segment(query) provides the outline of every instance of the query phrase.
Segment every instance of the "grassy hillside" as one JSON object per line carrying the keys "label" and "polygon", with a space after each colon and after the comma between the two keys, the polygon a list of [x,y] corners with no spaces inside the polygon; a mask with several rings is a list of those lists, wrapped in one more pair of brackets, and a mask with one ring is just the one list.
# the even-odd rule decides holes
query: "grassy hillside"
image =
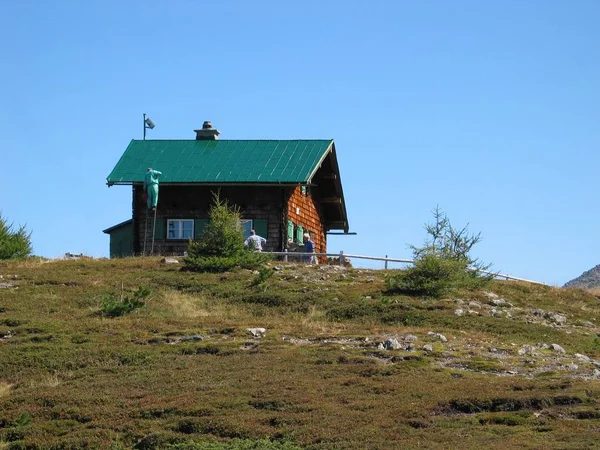
{"label": "grassy hillside", "polygon": [[[0,263],[0,415],[0,449],[243,449],[417,448],[560,449],[597,448],[600,426],[600,376],[599,299],[588,292],[509,282],[493,282],[487,291],[465,292],[443,300],[386,295],[385,272],[335,267],[281,264],[270,278],[259,282],[255,273],[243,270],[224,274],[181,273],[178,266],[160,264],[157,258],[124,259]],[[100,315],[102,296],[135,290],[141,286],[152,290],[147,306],[119,318]],[[265,327],[265,335],[254,337],[247,328]],[[388,339],[388,349],[379,345]]]}

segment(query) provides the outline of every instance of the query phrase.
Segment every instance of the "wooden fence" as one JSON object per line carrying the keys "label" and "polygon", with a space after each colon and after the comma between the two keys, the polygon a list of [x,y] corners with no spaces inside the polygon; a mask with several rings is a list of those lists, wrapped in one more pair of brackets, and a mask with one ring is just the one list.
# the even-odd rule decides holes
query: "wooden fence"
{"label": "wooden fence", "polygon": [[[302,261],[304,257],[317,256],[321,256],[335,258],[339,258],[339,264],[344,266],[346,259],[359,259],[380,261],[384,261],[384,269],[388,270],[388,263],[397,263],[410,264],[414,263],[414,260],[406,259],[390,258],[386,255],[385,257],[367,256],[363,255],[347,254],[342,251],[338,253],[314,253],[292,252],[263,252],[278,256],[282,256],[285,261]],[[499,278],[516,281],[521,281],[535,284],[546,285],[545,283],[526,279],[496,272],[482,270],[478,270],[481,272]]]}

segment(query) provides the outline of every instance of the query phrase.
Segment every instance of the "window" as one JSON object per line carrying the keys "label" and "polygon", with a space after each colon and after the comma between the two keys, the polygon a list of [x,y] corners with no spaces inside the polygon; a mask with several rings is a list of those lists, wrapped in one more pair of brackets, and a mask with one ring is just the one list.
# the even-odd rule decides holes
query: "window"
{"label": "window", "polygon": [[253,228],[253,221],[250,219],[243,219],[245,220],[240,220],[240,224],[241,228],[243,231],[244,237],[247,238],[250,236],[250,233]]}
{"label": "window", "polygon": [[302,226],[300,225],[299,224],[296,228],[296,243],[301,244],[303,244],[303,238],[304,230]]}
{"label": "window", "polygon": [[174,219],[167,221],[167,239],[194,239],[194,219]]}

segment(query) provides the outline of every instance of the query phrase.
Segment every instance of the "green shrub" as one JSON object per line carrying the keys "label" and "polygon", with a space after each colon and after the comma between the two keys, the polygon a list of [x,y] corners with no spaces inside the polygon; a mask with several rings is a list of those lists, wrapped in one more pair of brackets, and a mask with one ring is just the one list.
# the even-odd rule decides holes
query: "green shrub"
{"label": "green shrub", "polygon": [[397,274],[386,277],[386,283],[389,291],[394,292],[413,295],[420,295],[438,298],[456,289],[474,289],[484,285],[489,281],[488,277],[479,276],[477,272],[469,269],[466,261],[460,260],[446,259],[429,253],[416,260],[414,266]]}
{"label": "green shrub", "polygon": [[266,290],[268,286],[267,285],[267,281],[272,277],[274,273],[274,269],[267,267],[263,267],[259,269],[258,273],[252,282],[252,286],[256,286],[260,287],[264,290]]}
{"label": "green shrub", "polygon": [[184,259],[185,265],[182,270],[201,272],[219,273],[229,271],[237,267],[248,269],[255,269],[263,265],[272,259],[271,255],[258,252],[251,252],[244,249],[242,253],[236,256],[206,256],[188,257]]}
{"label": "green shrub", "polygon": [[0,215],[0,260],[5,259],[18,259],[30,256],[32,252],[31,237],[31,233],[27,233],[25,226],[21,226],[15,231],[12,224],[8,224],[6,219]]}
{"label": "green shrub", "polygon": [[211,207],[209,215],[210,221],[199,240],[190,242],[188,249],[188,255],[184,260],[183,270],[202,272],[211,272],[216,273],[229,271],[236,267],[255,269],[272,259],[270,255],[254,252],[244,247],[244,237],[240,225],[241,215],[238,207],[230,206],[227,202],[220,199],[218,194],[213,194],[214,203]]}
{"label": "green shrub", "polygon": [[482,287],[491,280],[492,276],[484,273],[490,267],[471,257],[470,252],[473,246],[481,240],[480,234],[470,235],[466,227],[459,230],[452,227],[448,218],[440,209],[433,210],[435,224],[426,224],[425,228],[429,236],[423,247],[412,246],[414,258],[413,266],[397,274],[388,276],[386,280],[388,291],[412,295],[420,295],[438,298],[456,289],[474,289]]}
{"label": "green shrub", "polygon": [[146,299],[151,293],[149,289],[140,286],[137,291],[133,292],[130,296],[123,296],[123,292],[119,298],[112,294],[104,295],[102,301],[100,308],[102,315],[112,317],[122,316],[146,305]]}
{"label": "green shrub", "polygon": [[218,194],[213,194],[213,202],[209,214],[210,220],[198,241],[191,241],[188,250],[188,254],[189,258],[216,256],[225,257],[235,257],[244,252],[244,239],[243,232],[240,226],[241,215],[238,207],[229,205],[227,201],[222,201]]}
{"label": "green shrub", "polygon": [[300,447],[290,442],[271,441],[266,439],[260,439],[256,440],[252,439],[234,439],[227,442],[215,442],[211,441],[195,442],[176,444],[167,446],[166,449],[171,450],[301,450],[302,447]]}

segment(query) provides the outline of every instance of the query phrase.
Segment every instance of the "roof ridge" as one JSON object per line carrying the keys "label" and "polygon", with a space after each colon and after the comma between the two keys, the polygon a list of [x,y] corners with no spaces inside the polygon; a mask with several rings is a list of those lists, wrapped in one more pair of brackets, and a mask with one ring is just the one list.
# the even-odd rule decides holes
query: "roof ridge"
{"label": "roof ridge", "polygon": [[150,142],[155,141],[164,142],[168,141],[173,142],[179,141],[190,142],[215,142],[240,141],[271,142],[278,142],[285,141],[289,142],[296,141],[302,142],[315,141],[324,141],[329,142],[334,140],[331,138],[320,138],[316,139],[229,139],[207,140],[185,139],[141,139],[143,140],[136,139],[132,139],[132,141],[137,142]]}

